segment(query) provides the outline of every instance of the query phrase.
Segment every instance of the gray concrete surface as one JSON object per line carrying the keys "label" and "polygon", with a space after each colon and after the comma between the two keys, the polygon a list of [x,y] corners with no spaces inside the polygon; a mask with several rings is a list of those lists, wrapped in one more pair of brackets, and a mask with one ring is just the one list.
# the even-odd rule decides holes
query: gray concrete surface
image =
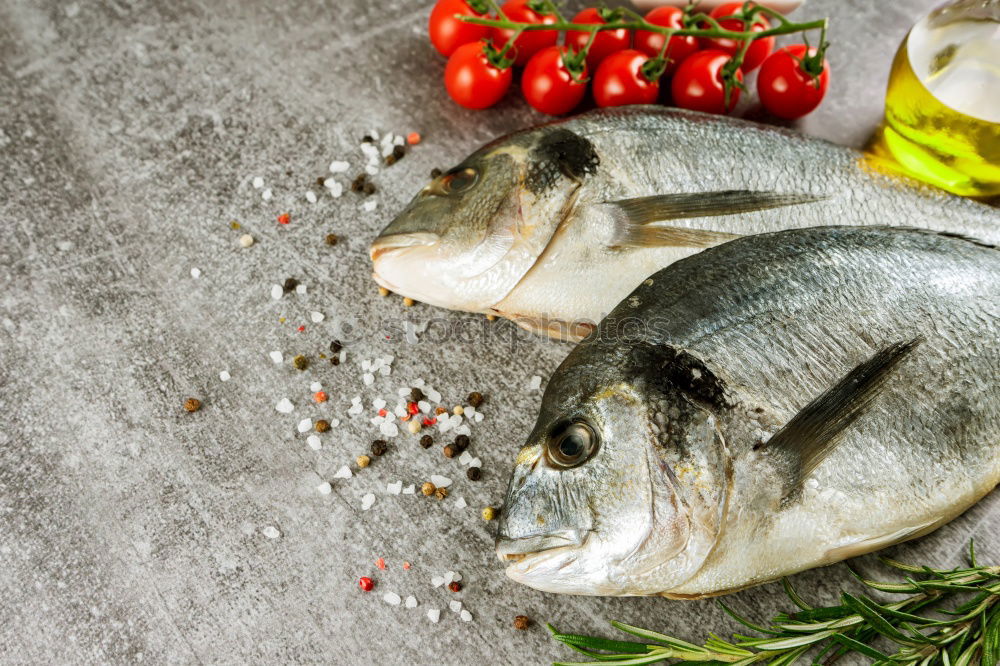
{"label": "gray concrete surface", "polygon": [[[448,166],[487,138],[538,120],[517,98],[483,113],[462,112],[447,100],[439,83],[443,65],[423,36],[430,1],[154,2],[139,0],[1,0],[0,5],[0,605],[0,663],[344,663],[367,664],[541,663],[573,655],[548,639],[541,622],[569,630],[605,632],[609,618],[656,627],[693,639],[735,628],[712,603],[550,596],[508,582],[492,553],[491,526],[478,519],[480,507],[500,501],[514,451],[530,425],[541,394],[526,389],[532,375],[548,376],[568,348],[537,338],[510,344],[511,326],[501,321],[470,339],[386,341],[375,322],[439,321],[473,330],[484,320],[377,297],[365,245],[436,166]],[[813,1],[801,13],[833,17],[831,98],[803,127],[810,133],[858,146],[878,121],[889,59],[910,23],[932,2]],[[372,399],[418,377],[427,378],[451,405],[475,389],[490,396],[471,448],[483,460],[484,480],[468,482],[457,464],[401,435],[384,458],[347,480],[332,474],[367,448],[374,431],[367,419]],[[401,162],[376,176],[378,209],[365,213],[354,193],[335,200],[313,183],[332,159],[349,159],[354,175],[362,163],[357,142],[367,130],[423,133],[425,140]],[[959,562],[958,550],[975,534],[983,559],[1000,560],[1000,508],[995,494],[937,533],[894,552],[940,565]],[[850,577],[840,566],[795,577],[806,597],[829,602]],[[421,483],[436,472],[456,479],[444,502],[385,493],[387,482]],[[339,322],[352,318],[364,324],[343,366],[318,361]],[[734,595],[730,603],[750,616],[764,618],[782,603],[774,585]],[[295,424],[322,414],[344,421],[313,452]],[[359,361],[394,354],[393,374],[364,387]],[[457,595],[431,585],[431,577],[451,569],[463,573],[465,589]],[[309,288],[273,301],[269,287],[293,275]],[[416,610],[389,606],[380,597],[388,590],[420,600]],[[308,401],[311,381],[322,381],[331,398],[324,406]],[[352,396],[363,395],[367,417],[350,419],[346,412]],[[446,607],[458,597],[475,616],[466,624]],[[187,395],[202,398],[204,409],[190,415],[180,407]],[[275,194],[267,203],[250,181],[259,174]],[[527,633],[510,628],[517,613],[537,621]],[[316,360],[301,373],[288,360],[300,352]],[[375,593],[358,591],[361,574],[378,579]],[[288,416],[274,410],[284,396],[297,406]],[[236,240],[245,230],[258,240],[246,250]],[[443,608],[439,625],[426,619],[427,608]],[[343,238],[335,248],[321,243],[329,231]],[[378,498],[368,512],[359,505],[368,491]],[[280,367],[267,358],[270,350],[285,352]],[[316,492],[322,479],[333,483],[332,495]],[[287,228],[274,221],[283,211],[293,216]],[[310,188],[322,196],[315,205],[303,198]],[[314,309],[327,315],[318,325],[308,319]]]}

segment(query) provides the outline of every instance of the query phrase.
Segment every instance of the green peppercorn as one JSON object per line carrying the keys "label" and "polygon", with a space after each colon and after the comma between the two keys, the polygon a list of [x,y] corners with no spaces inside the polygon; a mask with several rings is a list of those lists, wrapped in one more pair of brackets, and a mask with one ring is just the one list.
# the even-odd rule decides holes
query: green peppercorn
{"label": "green peppercorn", "polygon": [[298,355],[293,358],[292,363],[294,368],[298,370],[303,371],[307,369],[309,365],[308,359],[303,355]]}

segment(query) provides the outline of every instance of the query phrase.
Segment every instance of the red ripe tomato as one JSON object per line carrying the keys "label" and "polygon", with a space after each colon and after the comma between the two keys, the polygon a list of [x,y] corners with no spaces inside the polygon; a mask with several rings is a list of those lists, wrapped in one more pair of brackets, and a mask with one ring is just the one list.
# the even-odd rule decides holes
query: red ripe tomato
{"label": "red ripe tomato", "polygon": [[602,107],[617,106],[633,104],[650,104],[656,102],[659,92],[659,80],[651,81],[643,71],[643,66],[651,59],[642,52],[632,49],[628,49],[609,55],[599,66],[593,78],[593,92],[596,103]]}
{"label": "red ripe tomato", "polygon": [[[700,49],[698,38],[687,36],[673,36],[670,40],[666,56],[669,60],[665,71],[666,75],[671,75],[682,61]],[[668,6],[656,7],[645,15],[645,20],[656,25],[673,28],[682,28],[683,11],[676,7]],[[664,43],[664,35],[654,32],[639,30],[635,36],[634,48],[651,57],[657,57]]]}
{"label": "red ripe tomato", "polygon": [[[586,83],[574,81],[571,72],[564,62],[564,56],[568,50],[566,46],[550,46],[536,53],[528,62],[522,74],[521,85],[523,94],[528,103],[537,110],[552,115],[566,114],[578,105],[586,92]],[[577,76],[578,80],[583,79],[587,73],[584,66]]]}
{"label": "red ripe tomato", "polygon": [[[740,69],[745,72],[749,72],[756,68],[766,59],[773,49],[775,40],[773,36],[753,40],[746,53]],[[702,38],[702,49],[713,49],[722,50],[734,56],[742,47],[743,41],[724,38]],[[709,15],[717,19],[721,17],[735,15],[742,15],[743,2],[730,2],[718,6]],[[745,31],[744,21],[736,19],[718,21],[723,29]],[[770,28],[770,24],[764,16],[760,16],[751,29],[752,32],[761,32]]]}
{"label": "red ripe tomato", "polygon": [[[600,31],[596,34],[586,57],[587,66],[591,69],[596,68],[603,59],[612,53],[629,48],[631,39],[628,29],[623,29]],[[606,23],[597,8],[589,8],[579,12],[571,22],[581,24],[602,24]],[[566,35],[565,44],[572,47],[578,52],[583,50],[590,38],[590,33],[585,31],[567,31]]]}
{"label": "red ripe tomato", "polygon": [[[814,61],[804,61],[807,47],[803,44],[795,44],[780,49],[766,59],[758,75],[757,88],[760,100],[764,107],[774,115],[787,119],[794,119],[808,114],[818,106],[825,94],[829,83],[829,66],[825,59],[820,63]],[[822,66],[822,70],[815,77],[808,70]],[[814,47],[808,50],[808,57],[814,57],[817,51]]]}
{"label": "red ripe tomato", "polygon": [[[721,69],[732,57],[729,53],[717,50],[706,50],[694,54],[681,63],[672,79],[671,90],[674,103],[682,108],[712,113],[722,114],[734,107],[739,98],[740,90],[735,87],[731,90],[729,104],[727,109]],[[743,81],[742,72],[737,70],[736,79]]]}
{"label": "red ripe tomato", "polygon": [[461,106],[472,109],[483,109],[494,105],[502,98],[511,85],[512,75],[511,68],[500,69],[491,62],[487,56],[488,41],[481,41],[462,45],[449,58],[444,73],[446,89],[450,97]]}
{"label": "red ripe tomato", "polygon": [[447,57],[451,55],[461,45],[487,38],[490,32],[490,27],[476,25],[463,22],[455,18],[455,14],[488,18],[487,12],[478,12],[465,0],[438,0],[430,15],[429,22],[429,35],[432,43],[439,53]]}
{"label": "red ripe tomato", "polygon": [[[513,48],[516,52],[514,64],[522,66],[536,53],[542,49],[556,44],[559,32],[547,30],[523,32],[515,42]],[[502,12],[509,20],[522,23],[545,24],[557,23],[558,17],[554,14],[541,14],[531,7],[537,0],[507,0],[501,7]],[[493,29],[493,45],[500,50],[514,34],[514,30]]]}

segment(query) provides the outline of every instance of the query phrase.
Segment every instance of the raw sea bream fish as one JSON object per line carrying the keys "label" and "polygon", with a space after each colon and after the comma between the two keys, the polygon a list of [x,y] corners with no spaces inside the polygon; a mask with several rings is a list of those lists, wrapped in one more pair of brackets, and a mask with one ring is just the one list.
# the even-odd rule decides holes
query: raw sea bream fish
{"label": "raw sea bream fish", "polygon": [[563,362],[548,383],[536,425],[518,455],[501,516],[496,550],[512,579],[544,591],[596,595],[661,595],[683,599],[726,593],[927,534],[966,510],[1000,482],[1000,250],[964,239],[922,231],[881,228],[824,227],[745,237],[679,261],[644,281]]}
{"label": "raw sea bream fish", "polygon": [[1000,242],[1000,211],[880,172],[861,153],[782,129],[729,118],[660,107],[607,109],[508,135],[485,146],[427,185],[370,246],[375,278],[380,285],[403,296],[441,307],[509,317],[526,328],[562,338],[580,338],[647,276],[681,258],[742,235],[825,225],[885,225],[929,228],[969,236],[994,244]]}

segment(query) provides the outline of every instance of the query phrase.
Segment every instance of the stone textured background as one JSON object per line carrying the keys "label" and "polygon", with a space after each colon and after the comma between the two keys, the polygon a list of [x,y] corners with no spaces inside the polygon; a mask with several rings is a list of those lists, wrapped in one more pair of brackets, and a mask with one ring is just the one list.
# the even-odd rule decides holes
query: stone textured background
{"label": "stone textured background", "polygon": [[[605,631],[609,618],[642,624],[694,638],[735,628],[711,602],[556,597],[515,585],[503,576],[479,508],[500,501],[514,453],[529,428],[541,394],[526,388],[532,375],[548,376],[568,347],[537,338],[510,345],[511,325],[498,321],[487,338],[406,344],[380,336],[372,323],[435,318],[479,328],[483,319],[379,298],[369,275],[366,244],[438,166],[447,166],[492,136],[541,120],[514,97],[487,113],[464,112],[447,100],[440,83],[443,65],[424,37],[430,1],[254,1],[0,0],[0,610],[0,661],[7,663],[540,663],[573,656],[546,637],[545,620],[567,630]],[[890,58],[909,25],[933,2],[812,1],[799,14],[832,17],[833,82],[827,103],[801,126],[805,132],[860,146],[878,121]],[[474,430],[473,451],[484,460],[484,481],[469,483],[454,462],[400,435],[388,455],[323,497],[315,486],[366,448],[373,434],[367,419],[346,417],[351,396],[395,395],[396,386],[425,377],[453,404],[475,389],[488,394],[487,419]],[[369,128],[426,137],[401,163],[376,175],[378,209],[365,213],[356,194],[334,200],[313,183],[333,158],[362,164],[358,141]],[[983,559],[1000,560],[1000,510],[996,493],[934,535],[894,551],[940,565],[957,563],[967,538],[977,535]],[[339,369],[317,361],[305,374],[292,369],[287,358],[324,351],[339,320],[365,321],[364,331]],[[385,494],[387,481],[419,482],[441,472],[457,479],[445,502]],[[806,597],[829,602],[850,577],[841,565],[794,578]],[[736,609],[761,619],[782,604],[780,588],[771,584],[730,598]],[[312,452],[294,428],[300,417],[337,416],[345,423]],[[388,353],[396,356],[393,375],[362,387],[359,361]],[[430,586],[430,577],[449,569],[462,572],[466,589],[458,595]],[[308,285],[308,293],[271,300],[269,287],[291,275]],[[414,611],[385,604],[380,594],[391,590],[420,600]],[[309,402],[309,383],[322,381],[332,397],[322,408]],[[476,617],[463,624],[445,606],[457,596]],[[514,632],[510,619],[523,612],[538,621],[530,632]],[[355,580],[366,573],[378,579],[377,593],[361,594]],[[269,203],[250,184],[259,174],[275,192]],[[180,405],[191,394],[205,401],[202,411],[188,415]],[[291,416],[273,409],[284,396],[297,405]],[[236,239],[247,230],[258,244],[241,250]],[[430,607],[445,608],[437,626],[424,616]],[[376,505],[362,513],[359,499],[370,490]],[[338,247],[322,245],[328,231],[342,235]],[[270,349],[286,353],[281,367],[267,359]],[[274,217],[291,212],[292,224],[279,228]],[[327,314],[320,325],[307,320],[312,309]],[[308,188],[322,195],[319,204],[304,201]],[[263,536],[267,525],[281,530],[280,539]],[[372,564],[381,555],[389,565],[383,573]]]}

